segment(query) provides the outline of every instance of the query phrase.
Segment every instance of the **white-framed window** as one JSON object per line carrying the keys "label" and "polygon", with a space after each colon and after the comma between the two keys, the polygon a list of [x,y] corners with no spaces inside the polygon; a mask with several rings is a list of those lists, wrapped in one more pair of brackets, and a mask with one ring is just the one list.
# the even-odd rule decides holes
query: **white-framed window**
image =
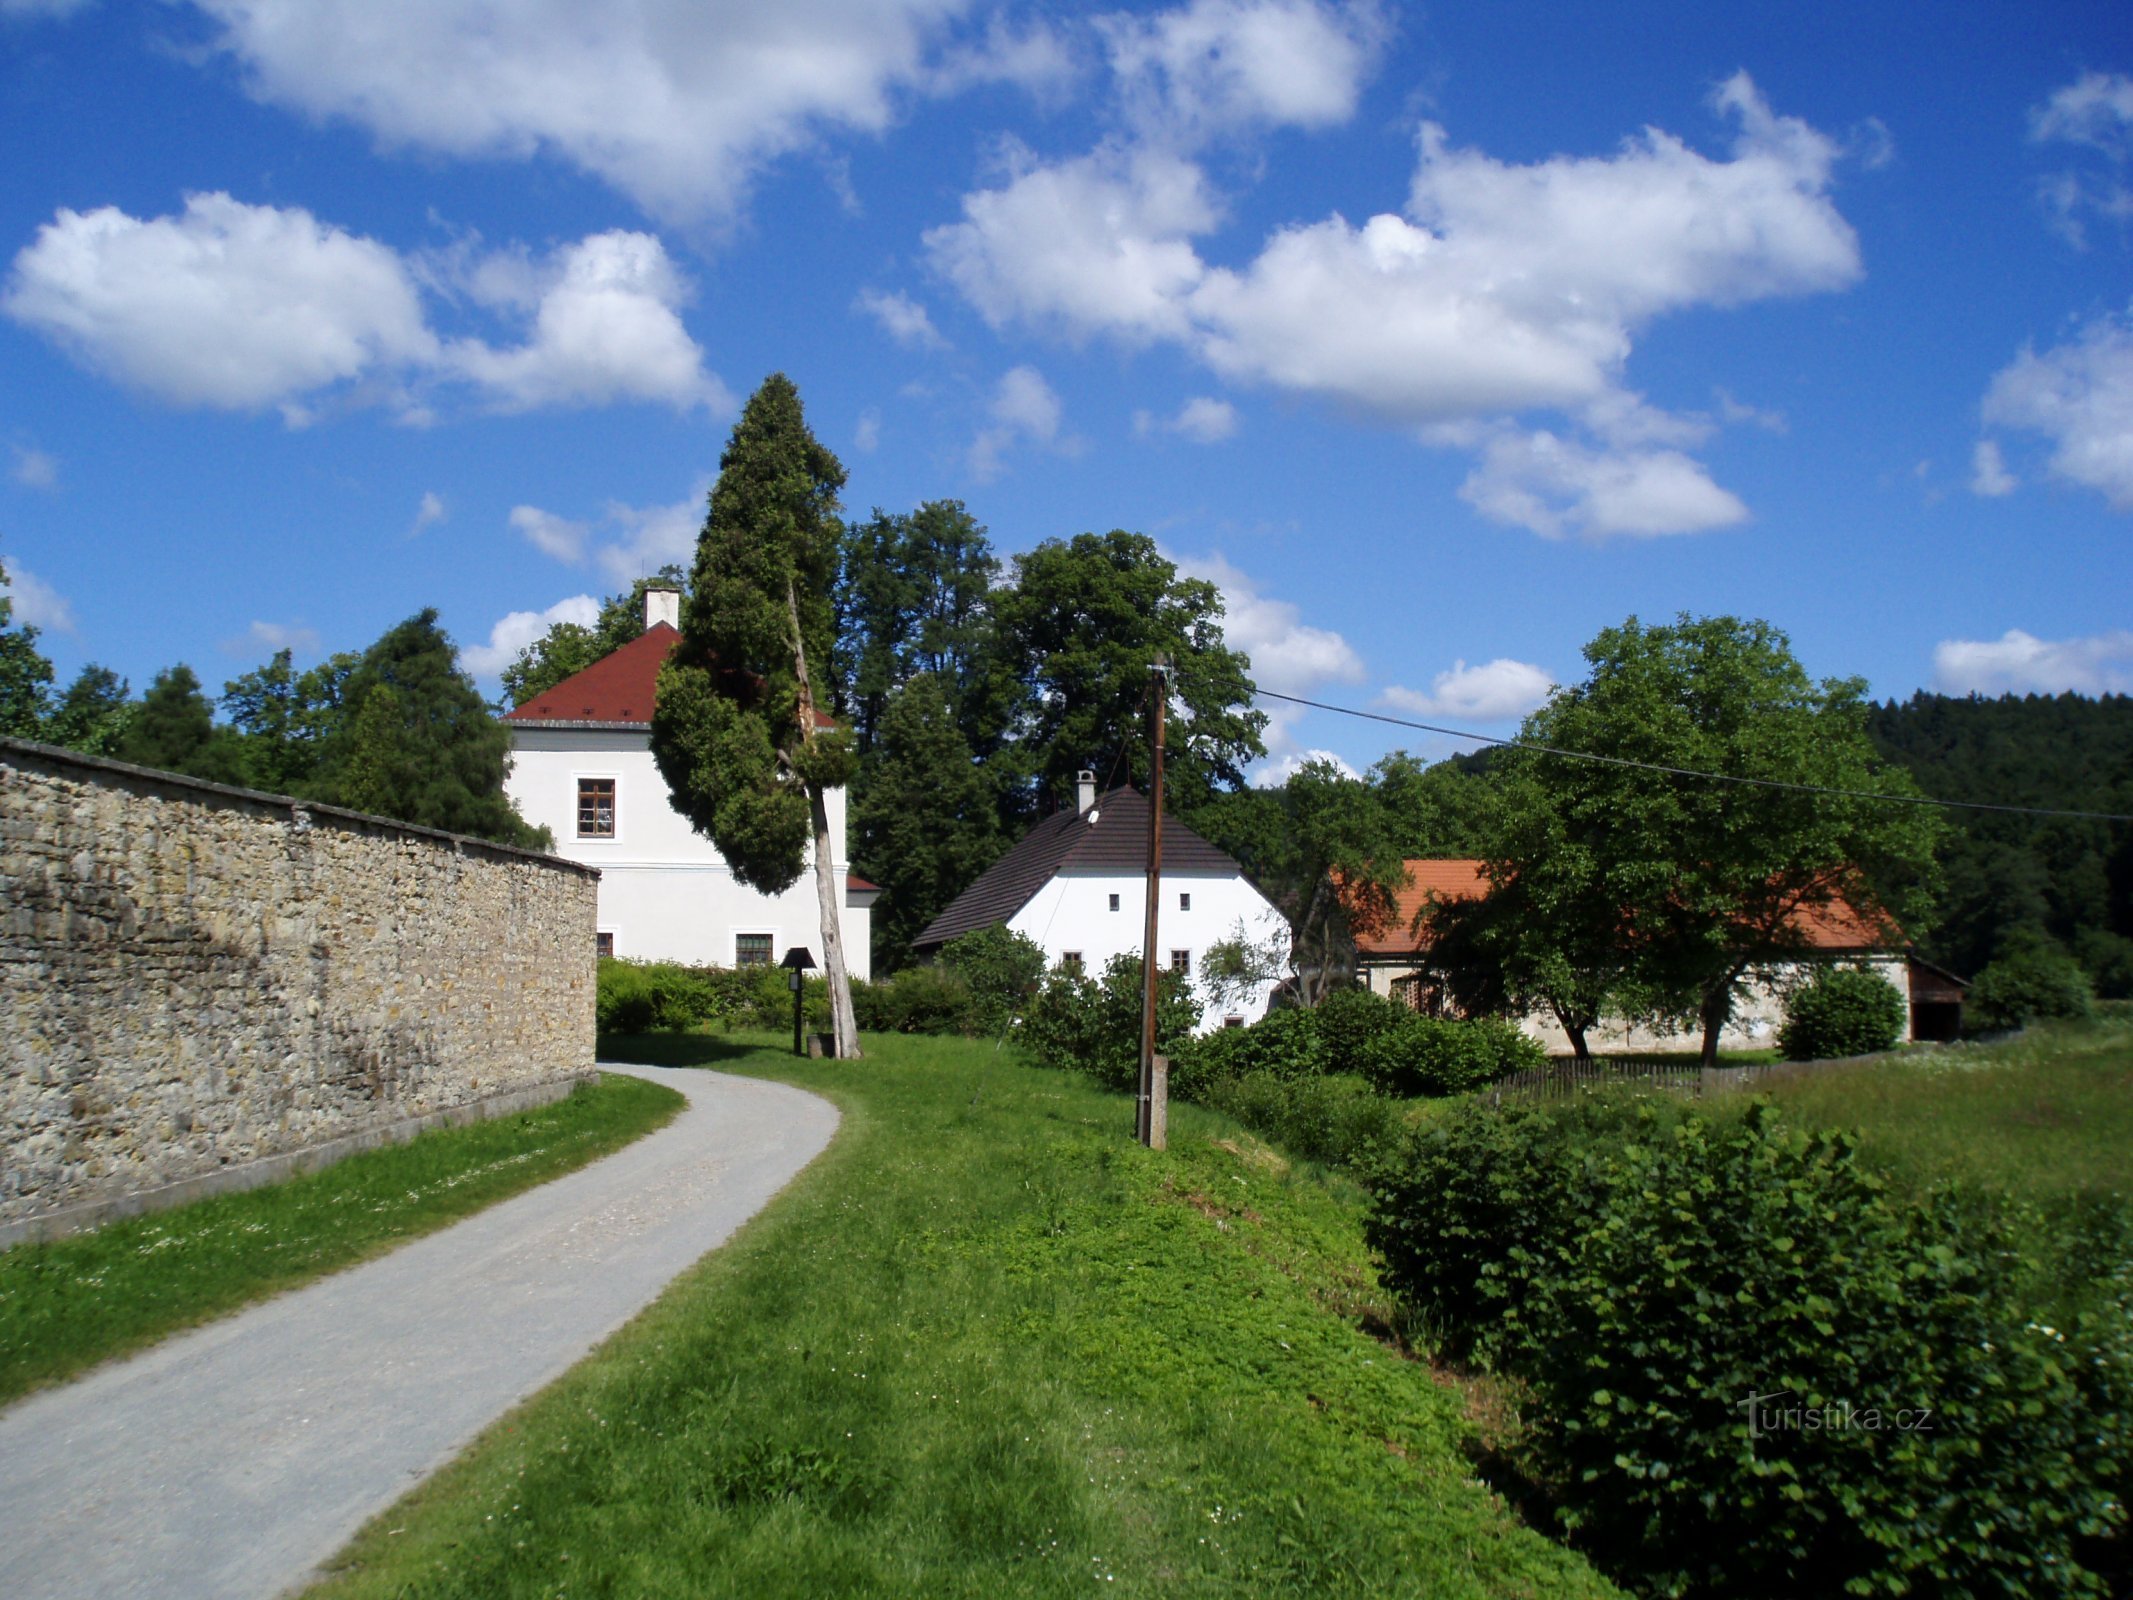
{"label": "white-framed window", "polygon": [[1191,952],[1187,949],[1171,949],[1170,954],[1170,970],[1181,975],[1189,975],[1191,970]]}
{"label": "white-framed window", "polygon": [[617,802],[618,780],[612,776],[581,775],[576,778],[576,838],[613,840],[617,835]]}
{"label": "white-framed window", "polygon": [[607,929],[601,929],[596,932],[596,955],[601,958],[612,958],[615,953],[615,940],[614,931]]}
{"label": "white-framed window", "polygon": [[734,936],[734,964],[736,968],[774,965],[777,959],[774,947],[776,935],[766,932],[736,932]]}
{"label": "white-framed window", "polygon": [[1063,952],[1059,964],[1062,971],[1079,976],[1084,970],[1084,959],[1083,952],[1076,950]]}

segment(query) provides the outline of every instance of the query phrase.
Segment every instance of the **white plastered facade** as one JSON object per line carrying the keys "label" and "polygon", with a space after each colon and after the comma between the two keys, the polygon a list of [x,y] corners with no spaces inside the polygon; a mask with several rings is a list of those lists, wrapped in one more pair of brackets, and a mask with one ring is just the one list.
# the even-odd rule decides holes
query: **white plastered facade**
{"label": "white plastered facade", "polygon": [[[555,854],[599,869],[597,925],[617,956],[729,967],[737,964],[743,936],[768,936],[773,963],[794,945],[808,948],[818,969],[824,961],[813,857],[795,884],[779,895],[767,896],[739,881],[718,850],[676,811],[649,748],[646,729],[513,723],[514,759],[505,789],[529,824],[548,827],[557,841]],[[845,959],[852,977],[870,978],[870,893],[848,890],[849,861],[844,858],[846,795],[835,789],[826,796],[830,834],[840,855],[834,865]],[[578,808],[581,780],[604,779],[614,782],[613,833],[607,837],[580,837]]]}

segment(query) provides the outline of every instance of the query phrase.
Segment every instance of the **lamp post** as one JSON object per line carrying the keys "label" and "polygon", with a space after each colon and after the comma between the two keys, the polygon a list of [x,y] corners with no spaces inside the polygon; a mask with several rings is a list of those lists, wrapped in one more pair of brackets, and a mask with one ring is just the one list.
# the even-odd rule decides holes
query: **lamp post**
{"label": "lamp post", "polygon": [[809,950],[802,945],[789,948],[781,964],[788,973],[788,985],[793,995],[793,1051],[796,1056],[805,1056],[803,1041],[804,983],[803,973],[815,969],[815,963]]}

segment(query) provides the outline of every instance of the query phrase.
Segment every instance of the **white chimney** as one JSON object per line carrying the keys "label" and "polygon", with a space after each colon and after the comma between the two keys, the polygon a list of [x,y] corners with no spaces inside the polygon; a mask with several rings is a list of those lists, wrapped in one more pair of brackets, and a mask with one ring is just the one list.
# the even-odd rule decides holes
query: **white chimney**
{"label": "white chimney", "polygon": [[645,623],[647,630],[663,623],[678,629],[681,594],[677,589],[653,586],[644,591]]}
{"label": "white chimney", "polygon": [[1083,769],[1077,773],[1076,787],[1077,805],[1077,814],[1087,814],[1096,803],[1096,778],[1093,770]]}

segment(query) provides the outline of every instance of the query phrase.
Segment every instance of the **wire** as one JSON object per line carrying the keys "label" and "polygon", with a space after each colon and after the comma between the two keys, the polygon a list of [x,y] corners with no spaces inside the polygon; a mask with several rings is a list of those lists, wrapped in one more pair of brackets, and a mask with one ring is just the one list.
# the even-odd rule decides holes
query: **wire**
{"label": "wire", "polygon": [[2124,823],[2133,821],[2133,814],[1962,801],[1925,796],[1853,790],[1799,782],[1713,772],[1556,747],[1513,738],[1498,737],[1326,703],[1259,688],[1258,695],[1306,707],[1475,742],[1671,776],[1854,799],[2018,815]]}

